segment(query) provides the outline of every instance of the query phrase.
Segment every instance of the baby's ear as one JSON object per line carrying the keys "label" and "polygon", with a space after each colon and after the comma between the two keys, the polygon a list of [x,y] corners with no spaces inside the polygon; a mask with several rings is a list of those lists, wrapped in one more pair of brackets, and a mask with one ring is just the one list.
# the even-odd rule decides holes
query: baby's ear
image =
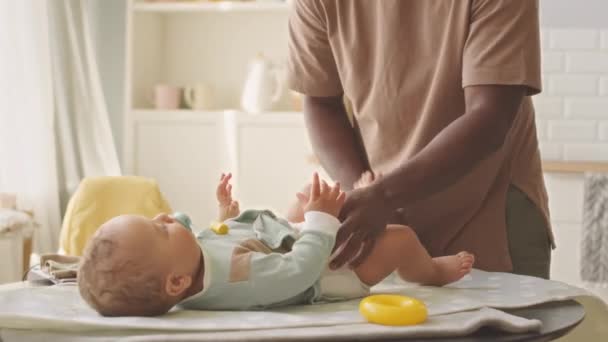
{"label": "baby's ear", "polygon": [[165,291],[169,296],[176,297],[182,294],[191,286],[192,282],[192,277],[188,275],[179,275],[172,273],[167,276],[165,283]]}

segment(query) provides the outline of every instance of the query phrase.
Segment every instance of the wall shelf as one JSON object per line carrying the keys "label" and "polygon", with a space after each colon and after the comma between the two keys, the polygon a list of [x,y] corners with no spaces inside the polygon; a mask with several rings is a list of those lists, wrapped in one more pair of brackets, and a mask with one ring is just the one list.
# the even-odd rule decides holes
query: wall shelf
{"label": "wall shelf", "polygon": [[561,173],[584,173],[589,172],[604,173],[608,173],[608,162],[596,162],[574,161],[543,161],[542,166],[544,172]]}
{"label": "wall shelf", "polygon": [[254,125],[259,124],[288,123],[294,123],[303,124],[303,117],[300,112],[286,111],[274,111],[256,115],[234,110],[202,111],[198,111],[185,109],[171,110],[139,109],[132,110],[133,120],[140,123],[147,122],[160,122],[178,124],[183,124],[189,122],[205,122],[211,120],[215,120],[219,122],[223,120],[237,120],[241,123]]}
{"label": "wall shelf", "polygon": [[[543,172],[552,173],[585,173],[589,172],[598,173],[608,173],[608,163],[602,162],[578,162],[556,161],[543,161],[542,166]],[[318,158],[312,154],[307,156],[307,160],[310,164],[315,165],[320,165]]]}
{"label": "wall shelf", "polygon": [[[311,151],[300,106],[285,84],[280,84],[282,95],[265,113],[254,115],[241,111],[241,97],[252,59],[261,53],[278,67],[282,76],[287,57],[289,1],[244,1],[240,2],[188,1],[158,1],[128,0],[125,59],[124,173],[137,175],[156,179],[172,208],[189,213],[195,222],[208,222],[216,216],[215,196],[219,173],[232,171],[235,195],[244,207],[271,208],[284,213],[295,194],[319,168],[308,163],[305,158]],[[154,109],[154,89],[162,83],[182,88],[208,85],[208,101],[202,110],[179,109],[165,110]]]}
{"label": "wall shelf", "polygon": [[287,11],[290,5],[285,1],[219,1],[215,2],[205,1],[185,1],[181,2],[136,2],[133,7],[134,11],[139,12],[172,13],[212,12],[254,12],[283,11]]}

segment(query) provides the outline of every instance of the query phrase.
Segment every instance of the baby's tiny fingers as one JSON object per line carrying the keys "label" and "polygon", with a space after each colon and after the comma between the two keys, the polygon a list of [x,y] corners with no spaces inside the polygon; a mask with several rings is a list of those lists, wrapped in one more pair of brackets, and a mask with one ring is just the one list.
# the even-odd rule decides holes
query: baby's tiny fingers
{"label": "baby's tiny fingers", "polygon": [[297,192],[296,195],[297,199],[301,201],[302,202],[307,203],[309,201],[310,197],[301,192]]}
{"label": "baby's tiny fingers", "polygon": [[336,202],[341,206],[345,203],[346,197],[346,193],[342,191],[340,191],[340,192],[336,199]]}
{"label": "baby's tiny fingers", "polygon": [[318,173],[315,172],[313,175],[313,179],[311,187],[311,190],[310,199],[313,200],[313,201],[318,199],[320,195],[320,193],[319,178]]}
{"label": "baby's tiny fingers", "polygon": [[336,199],[340,192],[340,186],[339,182],[337,182],[331,187],[330,194],[330,198],[332,199]]}
{"label": "baby's tiny fingers", "polygon": [[329,192],[330,188],[326,181],[324,179],[322,182],[321,193],[323,196],[327,196]]}

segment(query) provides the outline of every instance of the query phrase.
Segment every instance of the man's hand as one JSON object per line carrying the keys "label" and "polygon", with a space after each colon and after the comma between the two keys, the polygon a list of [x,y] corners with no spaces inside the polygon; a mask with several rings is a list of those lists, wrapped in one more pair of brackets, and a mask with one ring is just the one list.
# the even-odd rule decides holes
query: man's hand
{"label": "man's hand", "polygon": [[373,185],[362,188],[356,189],[348,193],[345,204],[340,214],[340,218],[344,219],[341,227],[337,235],[335,247],[338,251],[330,264],[331,269],[336,269],[348,263],[353,267],[360,265],[370,253],[374,245],[376,239],[385,229],[392,212],[384,202],[380,188]]}
{"label": "man's hand", "polygon": [[345,193],[340,190],[340,184],[336,183],[332,188],[324,181],[320,182],[318,174],[314,173],[308,201],[304,208],[304,212],[313,211],[317,211],[324,212],[337,218],[345,202]]}
{"label": "man's hand", "polygon": [[231,192],[232,188],[230,181],[232,177],[231,173],[225,174],[222,173],[219,183],[216,190],[216,196],[218,201],[219,207],[219,222],[238,216],[240,212],[239,205],[238,201],[233,200]]}
{"label": "man's hand", "polygon": [[375,181],[383,177],[381,173],[376,174],[371,171],[365,171],[357,181],[353,184],[354,189],[358,189],[363,188],[369,186]]}

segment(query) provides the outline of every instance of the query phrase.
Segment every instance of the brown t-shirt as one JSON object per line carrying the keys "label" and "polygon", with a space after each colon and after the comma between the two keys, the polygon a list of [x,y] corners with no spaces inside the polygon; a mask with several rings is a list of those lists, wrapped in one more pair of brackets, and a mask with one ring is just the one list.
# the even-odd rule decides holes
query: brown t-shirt
{"label": "brown t-shirt", "polygon": [[[392,171],[421,150],[448,125],[465,113],[464,87],[493,84],[526,86],[530,96],[541,91],[538,0],[294,0],[289,19],[289,82],[292,90],[312,96],[335,96],[343,94],[351,101],[372,169],[385,173]],[[512,269],[506,233],[505,210],[507,189],[511,183],[524,191],[543,212],[548,221],[547,197],[543,180],[531,97],[525,97],[505,144],[500,151],[476,165],[472,172],[444,191],[417,203],[408,210],[408,221],[432,256],[467,250],[476,254],[476,267],[493,271],[508,271]]]}

